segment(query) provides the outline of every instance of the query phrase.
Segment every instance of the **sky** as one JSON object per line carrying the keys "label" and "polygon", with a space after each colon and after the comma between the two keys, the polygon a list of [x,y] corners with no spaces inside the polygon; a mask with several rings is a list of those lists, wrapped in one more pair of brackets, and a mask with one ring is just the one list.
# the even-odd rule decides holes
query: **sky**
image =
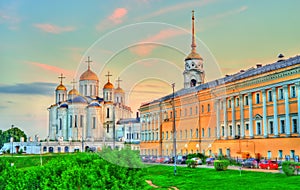
{"label": "sky", "polygon": [[67,77],[63,82],[69,91],[72,87],[71,80],[78,81],[80,76],[87,68],[85,61],[89,55],[92,60],[91,68],[99,76],[101,89],[107,81],[105,75],[109,70],[112,74],[111,81],[116,85],[115,81],[119,76],[122,80],[121,87],[125,90],[127,103],[135,113],[142,102],[147,102],[173,92],[170,83],[175,83],[175,91],[183,88],[183,81],[184,59],[190,51],[191,37],[191,12],[195,9],[195,24],[197,51],[204,59],[204,68],[206,72],[206,81],[213,80],[254,66],[258,63],[267,64],[277,61],[278,54],[282,53],[287,58],[296,56],[300,51],[299,45],[300,37],[299,13],[300,1],[296,0],[200,0],[194,1],[164,0],[117,0],[107,1],[91,0],[87,1],[47,0],[42,1],[30,0],[0,0],[0,130],[7,130],[13,125],[23,130],[28,136],[39,135],[42,139],[48,136],[48,107],[55,102],[54,93],[59,81],[58,76],[62,73]]}

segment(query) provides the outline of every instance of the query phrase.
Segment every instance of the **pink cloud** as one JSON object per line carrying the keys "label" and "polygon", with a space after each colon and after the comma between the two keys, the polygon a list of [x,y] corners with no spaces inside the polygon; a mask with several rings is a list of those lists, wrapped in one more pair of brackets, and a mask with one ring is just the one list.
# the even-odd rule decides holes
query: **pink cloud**
{"label": "pink cloud", "polygon": [[[185,32],[181,30],[169,29],[165,29],[156,34],[145,39],[140,41],[137,46],[132,48],[131,51],[136,54],[140,56],[146,56],[150,54],[156,46],[157,47],[158,47],[160,43],[164,40],[178,36],[184,34]],[[149,44],[151,43],[159,43],[157,44]]]}
{"label": "pink cloud", "polygon": [[113,26],[119,24],[123,22],[126,15],[127,15],[128,11],[126,8],[118,8],[114,10],[112,14],[107,17],[107,18],[103,20],[96,26],[97,30],[102,30]]}
{"label": "pink cloud", "polygon": [[53,73],[59,74],[63,73],[63,74],[68,76],[72,76],[74,75],[74,71],[72,71],[64,69],[54,66],[48,65],[43,63],[35,62],[26,62],[32,65],[47,71],[49,71]]}
{"label": "pink cloud", "polygon": [[247,10],[248,8],[247,6],[243,6],[239,8],[234,10],[230,10],[226,12],[213,16],[212,19],[219,19],[229,16],[238,14]]}
{"label": "pink cloud", "polygon": [[64,27],[57,26],[52,24],[46,23],[44,24],[34,24],[34,28],[35,27],[45,32],[55,34],[61,34],[59,33],[74,31],[75,29],[75,28],[70,26]]}
{"label": "pink cloud", "polygon": [[110,20],[116,24],[118,24],[122,22],[122,20],[127,13],[127,9],[123,8],[118,8],[114,10],[113,14],[108,17],[109,19]]}

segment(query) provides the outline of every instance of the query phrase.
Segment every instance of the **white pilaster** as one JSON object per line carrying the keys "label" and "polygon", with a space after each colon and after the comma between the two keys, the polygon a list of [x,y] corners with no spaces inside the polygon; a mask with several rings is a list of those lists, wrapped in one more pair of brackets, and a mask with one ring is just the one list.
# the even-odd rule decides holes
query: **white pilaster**
{"label": "white pilaster", "polygon": [[227,101],[225,97],[223,101],[223,105],[224,119],[224,139],[228,139],[227,126],[228,128],[227,123],[227,102],[225,101]]}
{"label": "white pilaster", "polygon": [[232,115],[232,137],[234,140],[235,136],[235,130],[236,132],[235,128],[236,130],[235,119],[235,99],[233,96],[231,100]]}
{"label": "white pilaster", "polygon": [[252,92],[248,93],[249,109],[249,137],[252,138],[253,138],[253,112],[252,114],[253,110],[252,112],[253,107],[252,102],[252,93],[250,93]]}
{"label": "white pilaster", "polygon": [[298,127],[298,131],[297,129],[298,133],[298,136],[300,136],[300,82],[296,82],[297,94],[297,98],[298,112],[298,123],[297,121]]}
{"label": "white pilaster", "polygon": [[240,123],[241,131],[241,135],[240,139],[241,138],[243,139],[245,136],[244,119],[244,110],[243,99],[243,95],[241,95],[239,96],[240,102]]}
{"label": "white pilaster", "polygon": [[278,119],[277,106],[277,102],[276,87],[274,87],[272,88],[273,102],[273,110],[274,108],[273,113],[274,111],[273,115],[274,119],[273,117],[274,127],[273,125],[274,129],[274,136],[277,137],[278,135]]}
{"label": "white pilaster", "polygon": [[264,88],[262,91],[263,110],[263,129],[264,137],[267,138],[268,136],[267,131],[268,133],[267,126],[267,115],[266,100],[266,91]]}
{"label": "white pilaster", "polygon": [[220,107],[219,102],[220,104],[219,100],[216,100],[215,102],[217,114],[216,115],[217,123],[216,121],[217,129],[217,139],[220,139],[220,112],[219,105]]}
{"label": "white pilaster", "polygon": [[284,91],[285,107],[285,116],[286,124],[286,128],[285,133],[286,131],[286,136],[290,136],[290,125],[289,110],[289,102],[288,89],[288,85],[284,85]]}

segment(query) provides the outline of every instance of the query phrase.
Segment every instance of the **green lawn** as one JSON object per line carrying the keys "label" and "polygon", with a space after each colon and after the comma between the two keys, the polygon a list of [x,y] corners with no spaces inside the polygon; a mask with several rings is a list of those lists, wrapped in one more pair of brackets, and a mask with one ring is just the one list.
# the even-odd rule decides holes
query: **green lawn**
{"label": "green lawn", "polygon": [[239,170],[215,171],[214,169],[202,168],[197,168],[177,167],[177,174],[178,175],[174,176],[174,166],[153,166],[148,168],[146,176],[146,180],[151,180],[153,184],[162,187],[158,189],[167,189],[173,186],[177,187],[179,189],[256,189],[300,189],[300,176],[296,176],[288,177],[283,174],[266,173],[260,172],[243,171],[241,176]]}

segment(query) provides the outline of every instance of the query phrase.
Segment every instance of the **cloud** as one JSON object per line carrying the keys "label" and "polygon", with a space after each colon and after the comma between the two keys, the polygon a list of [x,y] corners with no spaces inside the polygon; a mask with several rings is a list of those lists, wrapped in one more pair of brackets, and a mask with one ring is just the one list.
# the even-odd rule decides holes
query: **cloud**
{"label": "cloud", "polygon": [[187,3],[186,2],[178,4],[171,6],[169,6],[165,8],[163,8],[155,12],[154,12],[142,17],[139,17],[138,20],[142,20],[158,16],[171,12],[177,11],[189,8],[193,8],[197,7],[198,8],[214,2],[218,0],[204,0],[202,1],[195,1]]}
{"label": "cloud", "polygon": [[212,19],[219,19],[230,16],[238,14],[247,10],[248,8],[247,6],[243,6],[237,9],[231,10],[230,10],[226,12],[219,14],[213,16]]}
{"label": "cloud", "polygon": [[[182,30],[169,29],[165,29],[163,30],[162,30],[158,33],[143,40],[142,40],[137,44],[140,44],[136,46],[132,48],[131,47],[131,52],[132,52],[140,56],[146,56],[150,54],[153,50],[154,48],[159,46],[159,44],[160,43],[164,40],[175,37],[179,35],[185,34],[186,33]],[[154,43],[158,43],[158,44],[152,44]]]}
{"label": "cloud", "polygon": [[26,62],[28,63],[35,66],[43,69],[44,70],[59,74],[63,73],[64,75],[68,75],[68,76],[72,75],[72,76],[74,75],[74,71],[72,71],[64,69],[58,67],[45,64],[44,63],[34,62],[28,61],[30,62]]}
{"label": "cloud", "polygon": [[6,6],[1,8],[0,13],[0,24],[4,24],[9,26],[7,27],[12,30],[14,30],[18,29],[19,25],[20,21],[21,23],[21,19],[18,15],[18,10],[17,10],[19,6],[17,2],[11,2],[11,3],[6,5]]}
{"label": "cloud", "polygon": [[100,31],[101,30],[111,27],[115,25],[120,24],[124,21],[125,16],[127,15],[128,11],[126,8],[118,8],[114,10],[113,13],[99,23],[96,27],[96,29]]}
{"label": "cloud", "polygon": [[59,33],[74,31],[75,29],[74,27],[70,26],[62,27],[55,25],[47,23],[43,23],[45,24],[34,24],[34,28],[35,27],[39,29],[44,32],[55,34],[61,34]]}
{"label": "cloud", "polygon": [[57,85],[56,83],[47,83],[39,82],[35,82],[33,83],[19,83],[12,85],[0,85],[0,93],[3,94],[20,94],[39,95],[52,96]]}

